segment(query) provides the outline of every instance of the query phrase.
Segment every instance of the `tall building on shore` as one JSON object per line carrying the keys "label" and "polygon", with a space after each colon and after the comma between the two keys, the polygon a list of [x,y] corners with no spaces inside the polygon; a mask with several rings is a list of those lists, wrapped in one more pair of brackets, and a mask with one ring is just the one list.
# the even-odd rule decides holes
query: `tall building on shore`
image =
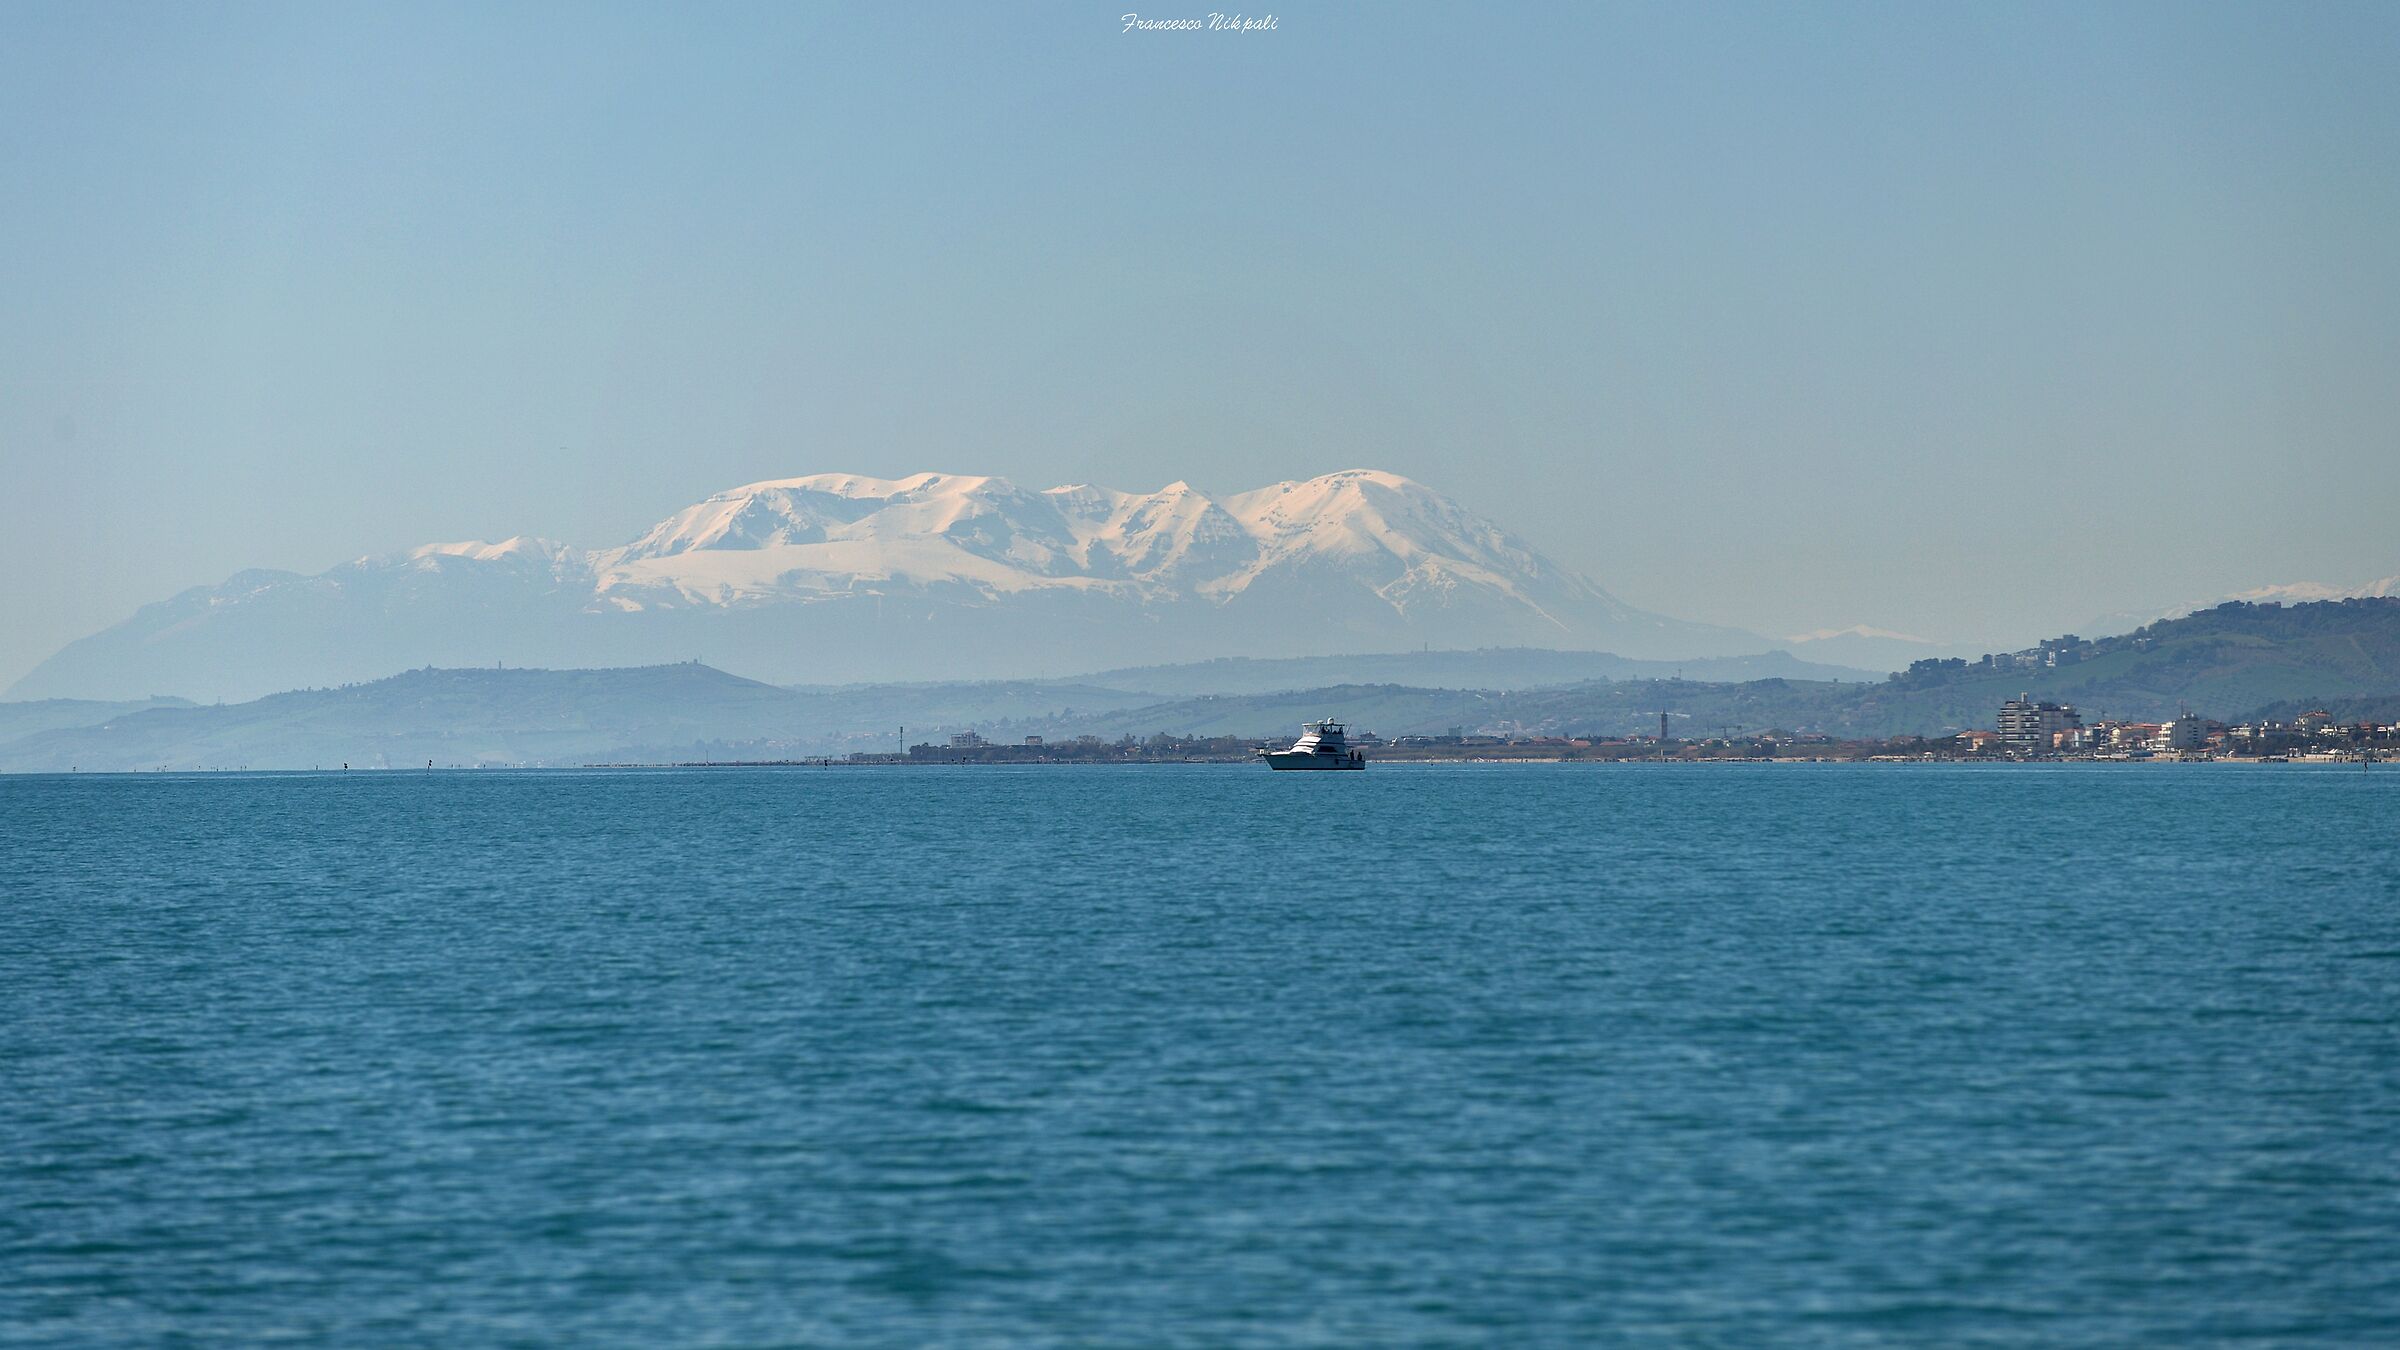
{"label": "tall building on shore", "polygon": [[2153,743],[2155,749],[2179,752],[2200,749],[2206,744],[2207,728],[2204,720],[2185,710],[2175,719],[2163,725]]}
{"label": "tall building on shore", "polygon": [[2073,706],[2051,702],[2033,702],[2028,694],[2020,694],[2019,698],[2003,704],[1998,715],[1997,730],[2001,740],[2012,750],[2024,752],[2040,752],[2050,750],[2058,733],[2080,728],[2082,723],[2079,713]]}

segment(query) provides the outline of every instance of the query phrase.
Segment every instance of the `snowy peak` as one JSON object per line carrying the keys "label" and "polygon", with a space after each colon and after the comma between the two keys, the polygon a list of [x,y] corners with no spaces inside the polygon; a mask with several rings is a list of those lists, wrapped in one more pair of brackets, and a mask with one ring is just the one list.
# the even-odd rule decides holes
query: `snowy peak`
{"label": "snowy peak", "polygon": [[[1077,484],[1034,493],[998,477],[924,473],[897,480],[838,474],[763,481],[717,494],[662,521],[638,540],[605,556],[606,588],[630,593],[667,585],[686,600],[724,602],[783,589],[850,589],[884,583],[915,585],[960,583],[990,595],[1047,585],[1152,586],[1222,576],[1255,561],[1258,550],[1250,531],[1224,508],[1183,481],[1143,495]],[[700,555],[755,554],[743,560]]]}
{"label": "snowy peak", "polygon": [[1084,574],[1076,535],[1048,497],[996,477],[926,473],[895,480],[836,474],[766,481],[723,492],[667,518],[634,542],[604,556],[601,588],[619,608],[655,603],[735,604],[901,587],[963,587],[990,597]]}
{"label": "snowy peak", "polygon": [[1384,552],[1405,561],[1428,553],[1489,555],[1508,546],[1504,535],[1430,490],[1400,476],[1379,471],[1352,470],[1303,481],[1281,483],[1232,497],[1228,505],[1272,558],[1297,554],[1372,555]]}
{"label": "snowy peak", "polygon": [[497,542],[474,540],[427,544],[399,556],[365,557],[327,575],[338,578],[388,575],[397,578],[413,577],[427,584],[437,584],[445,577],[485,577],[540,582],[549,587],[588,585],[593,575],[593,557],[585,551],[556,541],[527,536],[518,536]]}
{"label": "snowy peak", "polygon": [[547,564],[581,559],[582,551],[555,541],[527,536],[516,536],[496,543],[479,540],[427,544],[410,551],[406,556],[411,562],[452,558],[475,562],[503,562],[532,561]]}
{"label": "snowy peak", "polygon": [[345,564],[318,575],[248,574],[163,601],[53,657],[17,688],[20,693],[165,690],[221,696],[368,678],[426,664],[594,666],[709,658],[785,681],[991,677],[1212,657],[1399,650],[1423,645],[1574,648],[1670,658],[1759,651],[1763,638],[1639,613],[1433,490],[1398,475],[1362,468],[1216,498],[1181,480],[1141,493],[1082,483],[1034,491],[1003,478],[926,472],[893,479],[842,473],[761,480],[693,502],[621,546],[589,551],[531,537],[440,543]]}
{"label": "snowy peak", "polygon": [[1248,532],[1226,509],[1180,479],[1150,494],[1130,494],[1081,484],[1050,489],[1046,494],[1075,533],[1083,561],[1097,572],[1161,584],[1186,575],[1218,575],[1249,562],[1258,551]]}
{"label": "snowy peak", "polygon": [[895,481],[841,473],[765,481],[718,493],[668,518],[617,553],[620,560],[650,559],[707,549],[758,549],[827,542],[872,516],[894,512],[886,527],[912,533],[938,533],[962,516],[974,514],[979,497],[1015,493],[1005,480],[924,473]]}
{"label": "snowy peak", "polygon": [[1533,608],[1551,622],[1566,625],[1557,608],[1593,606],[1622,615],[1632,612],[1579,577],[1564,572],[1520,541],[1430,489],[1397,474],[1374,470],[1349,470],[1303,481],[1281,483],[1228,498],[1228,509],[1260,543],[1260,558],[1248,575],[1229,577],[1221,585],[1231,591],[1280,566],[1335,566],[1369,583],[1383,599],[1404,611],[1414,604],[1450,604],[1480,592]]}
{"label": "snowy peak", "polygon": [[1363,468],[1274,485],[1217,501],[1182,480],[1140,495],[1082,483],[1031,492],[999,477],[922,473],[896,479],[833,473],[762,481],[720,493],[670,516],[632,543],[593,557],[605,603],[620,608],[699,604],[719,605],[927,588],[989,599],[1034,589],[1098,590],[1144,601],[1191,597],[1222,605],[1264,579],[1306,573],[1360,584],[1394,609],[1492,602],[1531,612],[1543,626],[1567,627],[1564,610],[1595,607],[1618,617],[1632,611],[1434,491],[1397,474]]}
{"label": "snowy peak", "polygon": [[1398,613],[1468,604],[1515,610],[1543,628],[1573,629],[1572,610],[1621,619],[1635,612],[1435,491],[1397,474],[1361,468],[1275,485],[1217,500],[1182,480],[1143,494],[1078,483],[1033,492],[1001,477],[926,472],[895,479],[836,473],[766,480],[723,491],[672,514],[626,545],[590,552],[531,536],[428,544],[400,556],[361,558],[340,575],[535,576],[590,586],[595,610],[616,611],[814,601],[849,595],[937,594],[947,603],[990,603],[1029,590],[1080,591],[1149,603],[1189,599],[1221,607],[1265,581],[1284,591],[1355,584]]}

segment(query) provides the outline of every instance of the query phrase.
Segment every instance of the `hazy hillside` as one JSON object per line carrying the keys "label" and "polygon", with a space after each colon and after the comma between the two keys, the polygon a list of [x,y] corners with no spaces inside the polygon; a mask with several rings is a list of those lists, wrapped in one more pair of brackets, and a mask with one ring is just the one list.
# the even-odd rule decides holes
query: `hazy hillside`
{"label": "hazy hillside", "polygon": [[40,732],[64,728],[91,726],[152,708],[190,707],[189,701],[177,698],[157,698],[145,700],[118,702],[72,699],[49,699],[0,703],[0,746]]}
{"label": "hazy hillside", "polygon": [[[1313,716],[1341,716],[1384,735],[1441,731],[1452,727],[1549,733],[1654,734],[1663,709],[1675,735],[1712,734],[1719,728],[1809,730],[1856,736],[1927,734],[1993,725],[1999,704],[2021,693],[2077,704],[2090,721],[2103,716],[2156,720],[2187,708],[2231,720],[2283,699],[2313,707],[2400,690],[2400,599],[2359,599],[2292,606],[2233,604],[2078,647],[2078,658],[2058,667],[1998,668],[1961,662],[1862,685],[1790,678],[1708,683],[1700,680],[1622,680],[1546,688],[1426,689],[1351,680],[1302,692],[1183,698],[1094,718],[1026,719],[1000,724],[1002,734],[1059,734],[1108,730],[1268,734]],[[1213,663],[1245,671],[1248,663]]]}
{"label": "hazy hillside", "polygon": [[[1001,720],[1076,716],[1155,701],[1153,696],[1064,683],[1001,682],[785,689],[692,663],[668,666],[566,671],[523,669],[418,670],[358,685],[283,693],[241,704],[210,706],[80,705],[100,712],[84,726],[50,726],[0,740],[0,771],[226,768],[398,767],[476,763],[549,765],[707,758],[780,758],[896,749],[903,724],[913,738]],[[0,710],[46,706],[0,704]]]}
{"label": "hazy hillside", "polygon": [[1531,689],[1606,680],[1687,678],[1695,681],[1736,682],[1771,678],[1868,682],[1884,679],[1881,672],[1808,662],[1786,652],[1670,661],[1632,659],[1611,653],[1521,648],[1487,648],[1273,659],[1227,657],[1209,661],[1105,671],[1082,677],[1086,684],[1172,696],[1263,693],[1346,684],[1377,684],[1456,689]]}
{"label": "hazy hillside", "polygon": [[954,731],[974,730],[992,738],[1150,735],[1159,732],[1269,736],[1291,733],[1302,720],[1330,714],[1387,735],[1448,731],[1641,733],[1654,729],[1659,708],[1670,708],[1678,736],[1738,726],[1848,726],[1861,685],[1777,680],[1714,684],[1689,681],[1604,682],[1510,692],[1359,683],[1296,691],[1171,699],[1092,686],[1009,683],[785,689],[688,665],[581,671],[422,670],[346,688],[292,692],[237,705],[148,709],[87,726],[38,732],[0,744],[0,771],[134,771],[161,768],[402,768],[434,764],[576,765],[585,763],[794,758],[896,750],[903,742],[938,741]]}
{"label": "hazy hillside", "polygon": [[354,686],[291,692],[233,705],[149,709],[87,727],[45,731],[0,745],[0,767],[23,771],[219,768],[401,767],[437,763],[575,763],[597,758],[676,756],[682,748],[788,724],[792,693],[689,663],[679,666],[587,671],[503,670],[422,670]]}
{"label": "hazy hillside", "polygon": [[1166,733],[1268,737],[1294,733],[1302,721],[1332,716],[1383,736],[1448,733],[1634,736],[1656,734],[1660,711],[1668,712],[1671,734],[1679,738],[1717,735],[1722,728],[1855,731],[1857,685],[1779,680],[1725,683],[1665,681],[1610,682],[1516,691],[1414,688],[1409,686],[1352,684],[1297,691],[1178,699],[1106,714],[997,722],[984,732],[995,739]]}
{"label": "hazy hillside", "polygon": [[2103,716],[2156,720],[2186,707],[2219,718],[2235,717],[2279,701],[2325,699],[2400,690],[2400,598],[2369,598],[2293,605],[2231,603],[2083,645],[2070,663],[2035,669],[1989,669],[1978,665],[1904,674],[1882,687],[1881,703],[1913,719],[1963,725],[1989,725],[1996,705],[2020,692],[2076,704],[2088,719]]}
{"label": "hazy hillside", "polygon": [[2400,690],[2400,598],[2289,606],[2232,605],[2075,648],[2076,658],[2056,667],[1998,668],[1985,663],[1925,666],[1885,681],[1624,679],[1544,686],[1538,678],[1616,661],[1596,654],[1493,651],[1364,658],[1366,666],[1424,661],[1521,677],[1517,687],[1439,687],[1349,678],[1300,689],[1162,695],[1176,685],[1278,684],[1353,662],[1219,662],[1068,680],[775,687],[696,664],[593,670],[419,670],[367,684],[285,693],[234,706],[0,704],[0,770],[355,766],[785,758],[889,749],[967,729],[998,739],[1169,732],[1267,737],[1289,732],[1304,719],[1335,715],[1376,733],[1654,734],[1662,710],[1677,737],[1774,728],[1865,737],[1991,726],[1999,703],[2021,692],[2077,703],[2088,717],[2162,718],[2185,707],[2230,720],[2265,707],[2355,709]]}
{"label": "hazy hillside", "polygon": [[[2277,699],[2300,699],[2310,706],[2400,690],[2400,599],[2365,599],[2293,606],[2231,605],[2078,647],[2080,657],[2063,666],[2004,669],[1961,663],[1864,684],[1797,678],[1723,680],[1627,678],[1663,663],[1621,662],[1588,654],[1487,652],[1425,653],[1332,661],[1222,662],[1089,676],[1091,684],[1202,691],[1087,716],[999,718],[982,729],[998,736],[1172,732],[1265,735],[1285,731],[1306,717],[1339,716],[1385,735],[1444,731],[1452,727],[1546,733],[1654,734],[1663,709],[1675,735],[1714,734],[1719,728],[1807,730],[1854,736],[1937,733],[1993,725],[1999,704],[2021,693],[2078,704],[2089,720],[2105,716],[2156,720],[2188,707],[2223,719],[2244,716]],[[1409,666],[1437,674],[1445,661],[1462,674],[1505,672],[1516,679],[1451,684],[1349,677],[1291,691],[1293,675]],[[1574,671],[1584,661],[1623,672],[1618,679],[1556,685],[1539,677]],[[1738,660],[1681,663],[1688,676],[1746,664]]]}

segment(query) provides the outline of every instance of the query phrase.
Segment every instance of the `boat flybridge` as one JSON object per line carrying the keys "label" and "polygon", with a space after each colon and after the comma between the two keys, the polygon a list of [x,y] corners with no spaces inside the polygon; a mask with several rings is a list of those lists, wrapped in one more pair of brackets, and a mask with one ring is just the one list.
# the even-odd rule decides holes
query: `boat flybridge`
{"label": "boat flybridge", "polygon": [[1286,750],[1278,751],[1262,748],[1256,752],[1275,770],[1363,770],[1366,762],[1365,751],[1347,744],[1344,723],[1325,720],[1304,723],[1302,735]]}

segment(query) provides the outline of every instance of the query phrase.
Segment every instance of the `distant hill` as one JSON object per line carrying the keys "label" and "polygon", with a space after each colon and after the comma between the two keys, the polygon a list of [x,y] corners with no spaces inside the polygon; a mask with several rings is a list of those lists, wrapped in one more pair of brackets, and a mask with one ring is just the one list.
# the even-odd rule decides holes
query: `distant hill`
{"label": "distant hill", "polygon": [[2232,602],[2182,617],[2152,623],[2127,634],[2061,647],[2058,665],[1925,665],[1893,677],[1882,702],[1912,718],[1946,724],[1987,726],[1998,703],[2019,693],[2076,704],[2086,714],[2154,720],[2187,708],[2221,718],[2237,717],[2268,704],[2387,693],[2400,687],[2400,598],[2363,598],[2291,605]]}
{"label": "distant hill", "polygon": [[81,726],[57,704],[0,704],[0,730],[10,709],[51,709],[47,723],[21,735],[0,736],[0,771],[113,771],[204,768],[421,767],[426,763],[538,765],[800,757],[897,749],[903,724],[915,738],[1002,720],[1081,716],[1155,701],[1154,696],[1064,683],[1011,682],[783,688],[742,678],[695,663],[665,666],[561,671],[534,669],[422,669],[367,683],[278,694],[245,703],[213,706],[84,704]]}
{"label": "distant hill", "polygon": [[0,746],[41,732],[65,728],[92,726],[149,709],[193,706],[187,699],[163,698],[117,702],[75,699],[49,699],[0,703]]}
{"label": "distant hill", "polygon": [[1954,644],[1864,625],[1856,625],[1843,629],[1829,629],[1791,635],[1785,639],[1791,651],[1806,661],[1872,669],[1875,678],[1902,669],[1918,659],[1966,654]]}
{"label": "distant hill", "polygon": [[277,694],[245,704],[146,708],[79,727],[53,728],[0,743],[0,770],[42,772],[230,768],[397,768],[478,764],[548,766],[594,763],[780,759],[894,750],[906,742],[939,741],[954,731],[975,730],[996,740],[1189,733],[1268,737],[1292,732],[1303,719],[1332,715],[1389,735],[1450,730],[1632,734],[1654,729],[1659,708],[1671,708],[1677,735],[1712,733],[1719,727],[1845,725],[1864,686],[1823,681],[1609,681],[1511,691],[1347,684],[1292,691],[1173,698],[1094,686],[1027,682],[779,688],[690,663],[674,666],[593,670],[420,670],[360,685]]}
{"label": "distant hill", "polygon": [[2263,719],[2290,723],[2309,711],[2324,711],[2338,725],[2355,725],[2364,721],[2384,725],[2400,722],[2400,691],[2386,694],[2310,699],[2285,700],[2249,710],[2237,720],[2246,721]]}
{"label": "distant hill", "polygon": [[1624,736],[1656,734],[1660,711],[1667,711],[1673,737],[1715,736],[1722,727],[1743,730],[1840,728],[1850,723],[1859,686],[1818,681],[1769,680],[1729,683],[1666,680],[1609,682],[1515,691],[1413,688],[1408,686],[1351,684],[1295,691],[1179,699],[1108,714],[999,722],[987,733],[997,740],[1153,733],[1263,737],[1296,733],[1300,722],[1329,716],[1387,737],[1408,734],[1544,734]]}
{"label": "distant hill", "polygon": [[2099,616],[2079,630],[2097,635],[2117,635],[2167,619],[2178,618],[2230,602],[2293,604],[2350,599],[2400,596],[2400,574],[2355,584],[2334,584],[2303,582],[2259,586],[2204,601],[2162,607],[2145,611],[2121,611]]}
{"label": "distant hill", "polygon": [[1677,678],[1713,682],[1738,682],[1770,678],[1863,682],[1883,680],[1884,672],[1809,662],[1786,652],[1670,661],[1633,659],[1606,652],[1494,647],[1471,650],[1444,650],[1272,659],[1231,657],[1199,662],[1104,671],[1080,678],[1082,684],[1171,696],[1251,694],[1351,684],[1404,685],[1425,688],[1517,690],[1572,685],[1598,680],[1651,680]]}
{"label": "distant hill", "polygon": [[1433,689],[1353,681],[1286,694],[1268,692],[1171,700],[1098,718],[1028,719],[999,724],[1002,734],[1065,734],[1121,726],[1126,730],[1260,735],[1282,730],[1304,717],[1339,716],[1385,735],[1463,727],[1549,733],[1654,734],[1663,709],[1675,735],[1713,734],[1717,728],[1808,730],[1863,737],[1939,733],[1993,725],[1999,704],[2020,694],[2077,704],[2086,716],[2158,720],[2188,708],[2227,720],[2285,699],[2313,707],[2400,691],[2400,597],[2289,605],[2237,603],[2158,623],[2120,637],[2055,645],[2061,665],[2040,648],[1983,662],[1935,661],[1868,685],[1778,678],[1726,681],[1638,679],[1510,689]]}
{"label": "distant hill", "polygon": [[678,757],[689,746],[787,724],[792,693],[697,664],[612,670],[419,670],[365,684],[281,693],[242,704],[151,708],[83,727],[44,731],[0,745],[0,768],[35,771],[213,768],[407,767],[435,763],[577,763],[596,758]]}
{"label": "distant hill", "polygon": [[[2086,714],[2157,720],[2186,707],[2230,721],[2271,708],[2324,707],[2347,719],[2391,706],[2400,687],[2400,599],[2364,599],[2292,606],[2235,604],[2148,626],[2135,634],[1970,662],[1930,662],[1874,684],[1805,679],[1605,679],[1546,685],[1538,680],[1615,661],[1597,654],[1510,651],[1417,654],[1519,678],[1508,687],[1442,687],[1349,678],[1295,690],[1267,688],[1345,662],[1233,662],[1115,672],[1082,680],[777,687],[695,664],[595,670],[419,670],[365,684],[284,693],[236,705],[0,704],[0,770],[383,766],[771,759],[883,750],[970,729],[997,740],[1169,732],[1265,737],[1291,732],[1301,720],[1332,715],[1379,733],[1654,734],[1662,710],[1677,738],[1771,729],[1869,737],[1991,726],[2000,702],[2021,693],[2078,704]],[[1218,692],[1161,693],[1198,685]]]}

